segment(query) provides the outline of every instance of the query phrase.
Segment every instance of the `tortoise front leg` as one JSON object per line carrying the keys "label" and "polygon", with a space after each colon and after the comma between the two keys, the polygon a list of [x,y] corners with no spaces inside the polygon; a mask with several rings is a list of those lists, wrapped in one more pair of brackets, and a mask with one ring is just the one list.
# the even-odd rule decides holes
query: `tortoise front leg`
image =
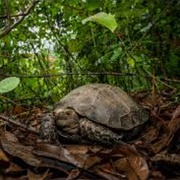
{"label": "tortoise front leg", "polygon": [[55,126],[55,121],[54,117],[52,113],[48,113],[44,115],[41,120],[41,125],[39,130],[39,134],[40,138],[43,142],[54,143],[56,143],[54,144],[58,143],[57,135],[56,124]]}
{"label": "tortoise front leg", "polygon": [[109,146],[110,145],[127,145],[126,143],[122,141],[122,139],[123,135],[120,135],[112,131],[108,128],[96,123],[89,120],[85,118],[81,118],[83,119],[80,119],[80,130],[82,138],[84,139],[84,138],[88,140],[88,139],[95,143]]}

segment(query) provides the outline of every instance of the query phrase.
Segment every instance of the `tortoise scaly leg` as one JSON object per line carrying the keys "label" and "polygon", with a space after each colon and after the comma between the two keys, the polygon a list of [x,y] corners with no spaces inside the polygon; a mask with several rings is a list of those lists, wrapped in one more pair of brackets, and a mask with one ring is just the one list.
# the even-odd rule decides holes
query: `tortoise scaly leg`
{"label": "tortoise scaly leg", "polygon": [[81,118],[83,119],[80,119],[80,130],[82,138],[88,139],[99,144],[108,145],[127,145],[126,143],[122,141],[122,139],[123,135],[120,135],[112,131],[108,128],[101,125],[93,122],[85,118]]}

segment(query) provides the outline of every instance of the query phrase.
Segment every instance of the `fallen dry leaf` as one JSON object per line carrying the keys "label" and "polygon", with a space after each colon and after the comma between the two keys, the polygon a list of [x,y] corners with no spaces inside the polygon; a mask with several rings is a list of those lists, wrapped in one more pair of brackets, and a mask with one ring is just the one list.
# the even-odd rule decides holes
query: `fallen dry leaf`
{"label": "fallen dry leaf", "polygon": [[172,120],[170,121],[168,125],[169,131],[169,133],[166,141],[168,146],[170,146],[170,144],[174,143],[172,142],[175,135],[180,129],[180,106],[178,106],[175,111],[174,111]]}
{"label": "fallen dry leaf", "polygon": [[130,156],[132,157],[121,158],[115,162],[114,163],[113,165],[116,167],[117,171],[121,172],[125,172],[128,178],[128,179],[139,180],[146,180],[148,178],[149,174],[149,169],[147,163],[144,158],[143,158],[139,156]]}
{"label": "fallen dry leaf", "polygon": [[173,115],[172,119],[179,117],[180,117],[180,104],[175,110],[173,113]]}
{"label": "fallen dry leaf", "polygon": [[114,172],[108,168],[109,169],[102,167],[97,167],[93,169],[100,177],[103,177],[103,179],[110,180],[119,180],[120,179],[122,180],[127,177],[120,174],[118,174]]}
{"label": "fallen dry leaf", "polygon": [[73,169],[70,173],[69,173],[67,178],[66,179],[66,180],[70,180],[77,179],[81,172],[78,168]]}
{"label": "fallen dry leaf", "polygon": [[160,153],[159,153],[150,159],[152,162],[152,163],[156,165],[156,168],[164,172],[164,174],[168,173],[169,174],[173,174],[177,176],[178,177],[180,177],[180,154],[170,154],[166,152],[168,151],[164,151]]}
{"label": "fallen dry leaf", "polygon": [[3,150],[2,150],[0,146],[0,166],[5,168],[9,166],[10,162],[9,158],[7,156]]}
{"label": "fallen dry leaf", "polygon": [[27,170],[24,168],[23,168],[20,166],[12,162],[11,162],[10,166],[6,169],[6,173],[8,174],[12,174],[16,175],[17,174],[24,174]]}
{"label": "fallen dry leaf", "polygon": [[2,136],[2,140],[4,137],[5,140],[11,142],[18,143],[18,138],[13,134],[7,131],[5,131],[1,134]]}
{"label": "fallen dry leaf", "polygon": [[38,167],[40,166],[41,162],[36,156],[32,154],[33,147],[31,146],[25,146],[17,142],[12,142],[8,139],[6,139],[6,136],[1,136],[1,139],[0,139],[3,150],[7,153],[14,157],[17,157],[21,159],[28,164],[33,166]]}
{"label": "fallen dry leaf", "polygon": [[1,148],[0,149],[0,162],[9,162],[9,158],[8,158]]}
{"label": "fallen dry leaf", "polygon": [[[87,153],[88,151],[88,145],[86,149],[84,145],[84,147],[80,148],[80,145],[78,149],[76,145],[75,144],[74,149],[72,145],[71,148],[67,149],[61,146],[56,146],[48,144],[37,144],[33,151],[33,153],[39,156],[45,156],[43,157],[53,158],[59,160],[59,161],[68,163],[80,168],[87,169],[94,165],[95,164],[101,161],[101,158],[97,156],[92,156],[92,155]],[[79,150],[81,151],[78,151]]]}
{"label": "fallen dry leaf", "polygon": [[159,152],[163,149],[166,148],[170,149],[173,143],[174,143],[176,142],[172,140],[178,131],[180,134],[180,115],[179,117],[180,110],[180,106],[178,106],[175,110],[173,114],[173,116],[170,122],[168,123],[167,128],[167,129],[166,133],[162,134],[160,138],[161,139],[157,141],[157,142],[152,145],[152,148],[155,154]]}
{"label": "fallen dry leaf", "polygon": [[48,170],[47,170],[43,173],[39,173],[37,174],[30,170],[28,170],[27,177],[28,175],[28,180],[42,180],[46,179],[46,178],[48,174]]}

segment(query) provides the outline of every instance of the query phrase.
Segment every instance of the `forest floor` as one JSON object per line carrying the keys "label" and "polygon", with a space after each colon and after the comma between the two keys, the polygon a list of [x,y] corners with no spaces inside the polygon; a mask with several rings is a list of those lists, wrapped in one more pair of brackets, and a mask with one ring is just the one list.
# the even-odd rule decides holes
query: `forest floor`
{"label": "forest floor", "polygon": [[170,91],[162,91],[161,94],[150,95],[145,92],[134,94],[133,97],[146,108],[151,112],[150,125],[144,131],[139,138],[127,145],[112,147],[109,148],[96,145],[82,145],[66,144],[55,145],[43,142],[41,142],[37,133],[40,126],[41,118],[45,112],[45,107],[31,107],[17,106],[7,111],[0,114],[0,179],[5,180],[27,180],[25,179],[32,180],[85,179],[98,179],[117,180],[122,179],[137,180],[156,179],[160,180],[167,179],[180,179],[180,106],[172,97],[174,92]]}

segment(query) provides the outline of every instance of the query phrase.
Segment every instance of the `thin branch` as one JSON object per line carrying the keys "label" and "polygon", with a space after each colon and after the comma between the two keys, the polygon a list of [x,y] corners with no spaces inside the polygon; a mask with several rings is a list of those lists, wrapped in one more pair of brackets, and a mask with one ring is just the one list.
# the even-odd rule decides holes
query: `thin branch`
{"label": "thin branch", "polygon": [[24,19],[31,11],[33,9],[34,9],[36,5],[39,1],[40,0],[35,0],[30,7],[26,10],[24,14],[26,15],[24,16],[23,16],[13,24],[12,25],[7,27],[0,35],[0,38],[4,37],[6,35],[12,31],[12,29],[13,29],[19,25]]}
{"label": "thin branch", "polygon": [[[68,72],[70,73],[64,73],[50,74],[34,75],[29,75],[13,74],[1,74],[0,72],[0,76],[3,77],[11,77],[13,76],[21,78],[42,78],[51,77],[66,76],[70,75],[83,76],[100,75],[104,75],[117,76],[134,76],[148,78],[152,78],[152,74],[151,76],[148,72],[149,75],[138,75],[134,73],[126,73],[110,72],[87,72],[81,73],[83,72],[77,73],[72,73]],[[156,79],[158,78],[159,82],[160,80],[163,81],[176,83],[180,83],[180,80],[178,79],[163,78],[163,77],[161,78],[156,77]]]}
{"label": "thin branch", "polygon": [[34,128],[30,127],[28,127],[18,122],[16,121],[18,120],[14,120],[10,118],[3,115],[0,115],[0,120],[2,120],[14,125],[20,127],[22,130],[32,132],[30,133],[38,134],[38,133]]}
{"label": "thin branch", "polygon": [[9,1],[7,0],[5,0],[6,11],[7,19],[7,26],[8,28],[11,24],[10,10],[9,5]]}
{"label": "thin branch", "polygon": [[85,75],[83,76],[99,75],[105,75],[120,76],[136,76],[140,77],[151,78],[151,76],[142,75],[138,75],[134,73],[125,73],[109,72],[92,72],[78,73],[74,73],[70,72],[68,73],[63,73],[51,74],[35,75],[29,75],[13,74],[1,74],[0,72],[0,76],[5,77],[9,77],[13,76],[23,78],[38,78],[53,77],[64,76],[73,75],[80,76]]}
{"label": "thin branch", "polygon": [[1,95],[0,94],[0,99],[6,100],[7,101],[13,104],[14,105],[16,105],[16,103],[10,99],[7,98]]}
{"label": "thin branch", "polygon": [[[11,18],[17,17],[29,15],[26,13],[20,13],[18,14],[10,15]],[[2,15],[1,17],[0,15],[0,19],[6,19],[7,17],[7,15]]]}

